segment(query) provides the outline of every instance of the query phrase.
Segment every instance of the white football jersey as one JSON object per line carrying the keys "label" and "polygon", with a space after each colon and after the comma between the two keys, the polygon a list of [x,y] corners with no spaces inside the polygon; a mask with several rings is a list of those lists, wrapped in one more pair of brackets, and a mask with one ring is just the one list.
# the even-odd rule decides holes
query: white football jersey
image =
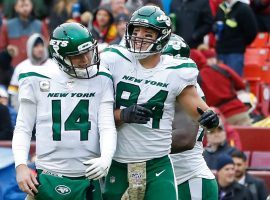
{"label": "white football jersey", "polygon": [[[32,64],[30,59],[27,59],[17,65],[12,76],[12,78],[10,82],[10,85],[14,86],[18,86],[19,84],[19,74],[23,71],[28,71],[32,69],[33,68],[45,68],[49,71],[51,66],[55,65],[54,61],[53,61],[50,59],[48,59],[43,63],[39,66],[35,65]],[[9,93],[13,93],[13,91],[9,91]]]}
{"label": "white football jersey", "polygon": [[101,66],[97,76],[90,79],[79,79],[73,78],[60,70],[56,64],[49,70],[45,68],[37,68],[31,71],[23,71],[19,76],[19,96],[20,100],[25,99],[33,102],[37,105],[36,115],[36,153],[37,157],[35,166],[39,169],[43,169],[47,170],[71,177],[84,175],[86,167],[82,162],[100,156],[98,126],[97,122],[99,106],[101,102],[114,102],[114,94],[111,73],[106,69]]}
{"label": "white football jersey", "polygon": [[155,68],[147,69],[142,66],[139,62],[126,48],[119,46],[111,46],[104,51],[101,55],[101,63],[109,69],[112,74],[114,83],[116,108],[125,108],[135,104],[143,104],[153,112],[153,116],[150,121],[146,124],[125,123],[116,129],[118,132],[117,147],[114,158],[116,161],[124,163],[131,162],[140,162],[164,156],[169,154],[171,146],[172,123],[174,115],[174,111],[176,98],[187,85],[196,85],[196,80],[198,73],[196,64],[190,59],[174,59],[172,56],[162,55],[159,63]]}
{"label": "white football jersey", "polygon": [[[192,178],[198,177],[203,178],[209,179],[213,179],[215,178],[213,174],[209,168],[208,167],[204,159],[202,154],[203,152],[203,147],[202,140],[203,142],[204,131],[202,127],[199,127],[198,133],[196,139],[197,140],[192,150],[188,150],[181,153],[176,154],[172,154],[170,155],[173,163],[175,176],[176,176],[177,183],[178,185]],[[198,84],[197,84],[196,88],[198,93],[201,97],[204,97],[204,94],[202,90]]]}

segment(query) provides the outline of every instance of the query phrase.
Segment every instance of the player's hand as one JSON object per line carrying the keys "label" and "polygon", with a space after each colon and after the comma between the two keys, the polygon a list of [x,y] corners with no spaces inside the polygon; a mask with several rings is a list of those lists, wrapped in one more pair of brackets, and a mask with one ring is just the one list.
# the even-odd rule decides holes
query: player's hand
{"label": "player's hand", "polygon": [[107,175],[109,168],[111,164],[111,159],[105,159],[101,157],[97,158],[91,159],[90,160],[83,162],[83,164],[89,166],[86,170],[85,172],[86,172],[85,176],[89,179],[97,180]]}
{"label": "player's hand", "polygon": [[132,123],[145,124],[149,121],[151,116],[153,115],[152,111],[147,108],[144,107],[144,104],[138,105],[140,104],[135,104],[131,106],[121,110],[120,119],[126,123]]}
{"label": "player's hand", "polygon": [[19,187],[22,191],[27,193],[33,197],[34,197],[34,193],[38,193],[36,186],[40,185],[39,184],[35,176],[25,164],[22,164],[16,167],[16,179],[19,186]]}
{"label": "player's hand", "polygon": [[218,116],[215,112],[211,110],[203,111],[201,108],[197,107],[197,110],[200,115],[201,115],[198,121],[200,124],[201,125],[207,128],[208,129],[212,129],[218,127],[219,124],[219,120]]}

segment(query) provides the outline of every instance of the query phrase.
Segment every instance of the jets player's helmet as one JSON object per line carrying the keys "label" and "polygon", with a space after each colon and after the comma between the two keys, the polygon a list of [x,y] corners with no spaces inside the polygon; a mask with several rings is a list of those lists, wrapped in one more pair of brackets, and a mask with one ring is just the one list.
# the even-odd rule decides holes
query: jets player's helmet
{"label": "jets player's helmet", "polygon": [[[99,68],[100,61],[97,48],[97,41],[93,39],[93,37],[86,27],[78,23],[65,23],[58,26],[53,32],[50,40],[49,49],[50,53],[53,58],[58,64],[60,67],[60,69],[71,76],[76,78],[87,79],[91,78],[97,75]],[[83,66],[75,66],[71,58],[82,55],[87,56],[87,63],[83,64]]]}
{"label": "jets player's helmet", "polygon": [[[125,36],[126,44],[127,49],[134,54],[137,59],[142,59],[147,57],[147,56],[155,54],[161,52],[163,48],[169,40],[171,33],[171,21],[169,17],[165,15],[165,14],[159,7],[155,6],[144,6],[139,9],[135,11],[131,17],[130,21],[128,22]],[[133,31],[136,26],[149,28],[155,30],[158,34],[156,40],[152,40],[145,38],[138,37],[133,35]],[[146,43],[150,44],[146,50],[142,50],[142,48],[135,48],[135,44],[141,43],[141,47]]]}
{"label": "jets player's helmet", "polygon": [[189,58],[190,54],[190,48],[183,38],[175,34],[172,34],[168,43],[164,48],[162,54],[165,54],[174,56],[175,58],[184,57]]}

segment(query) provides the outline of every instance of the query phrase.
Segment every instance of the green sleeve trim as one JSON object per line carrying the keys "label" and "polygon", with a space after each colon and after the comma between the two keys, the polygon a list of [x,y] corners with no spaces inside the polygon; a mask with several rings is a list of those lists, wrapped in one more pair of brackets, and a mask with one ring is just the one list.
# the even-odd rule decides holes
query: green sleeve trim
{"label": "green sleeve trim", "polygon": [[202,142],[203,140],[204,134],[204,130],[202,130],[199,137],[198,137],[197,141]]}
{"label": "green sleeve trim", "polygon": [[30,77],[30,76],[34,76],[43,78],[47,78],[50,79],[50,78],[41,74],[34,72],[29,72],[25,73],[21,73],[19,76],[19,80],[23,78]]}
{"label": "green sleeve trim", "polygon": [[99,75],[105,76],[109,78],[113,81],[112,75],[108,73],[104,72],[98,72],[98,76]]}
{"label": "green sleeve trim", "polygon": [[206,97],[204,96],[202,97],[200,98],[202,98],[205,103],[206,101]]}
{"label": "green sleeve trim", "polygon": [[197,68],[197,65],[194,63],[183,63],[183,64],[175,66],[168,67],[165,69],[173,69],[188,68]]}
{"label": "green sleeve trim", "polygon": [[131,60],[130,60],[117,49],[112,47],[109,47],[103,50],[105,51],[102,52],[107,52],[108,51],[113,52],[117,54],[128,61],[131,62]]}

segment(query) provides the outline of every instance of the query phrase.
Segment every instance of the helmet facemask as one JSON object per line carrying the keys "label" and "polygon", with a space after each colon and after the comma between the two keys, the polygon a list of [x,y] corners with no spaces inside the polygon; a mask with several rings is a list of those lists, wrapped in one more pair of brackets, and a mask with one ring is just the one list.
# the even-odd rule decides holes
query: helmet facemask
{"label": "helmet facemask", "polygon": [[[171,33],[165,29],[162,29],[162,30],[150,25],[150,24],[139,22],[141,23],[131,22],[127,25],[127,27],[125,37],[126,42],[126,46],[129,51],[132,52],[135,57],[136,58],[140,60],[145,58],[151,55],[153,55],[161,52],[164,45],[162,42],[166,37],[170,38],[167,36]],[[133,32],[136,26],[139,26],[148,28],[152,29],[157,32],[157,37],[154,41],[154,39],[138,37],[133,35]],[[165,35],[160,32],[163,31],[163,33],[167,32]]]}

